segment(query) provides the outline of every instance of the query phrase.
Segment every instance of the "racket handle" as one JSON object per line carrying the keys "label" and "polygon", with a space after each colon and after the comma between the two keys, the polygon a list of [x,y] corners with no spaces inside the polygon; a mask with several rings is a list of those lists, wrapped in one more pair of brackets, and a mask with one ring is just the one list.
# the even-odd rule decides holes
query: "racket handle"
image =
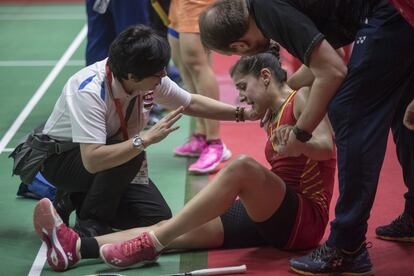
{"label": "racket handle", "polygon": [[198,275],[213,275],[228,274],[245,273],[247,269],[246,265],[242,265],[238,266],[223,267],[213,268],[203,269],[191,271],[191,274],[189,274],[193,276]]}

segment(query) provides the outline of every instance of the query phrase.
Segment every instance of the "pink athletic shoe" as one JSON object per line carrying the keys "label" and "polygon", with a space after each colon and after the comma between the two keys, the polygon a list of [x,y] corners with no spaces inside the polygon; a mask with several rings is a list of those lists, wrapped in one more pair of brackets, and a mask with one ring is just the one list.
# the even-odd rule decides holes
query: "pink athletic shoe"
{"label": "pink athletic shoe", "polygon": [[147,231],[135,238],[127,241],[110,244],[103,245],[100,249],[100,255],[103,260],[110,266],[117,269],[123,269],[131,267],[138,267],[142,266],[146,264],[155,262],[158,258],[160,254],[156,252],[155,247]]}
{"label": "pink athletic shoe", "polygon": [[195,134],[193,134],[190,138],[190,139],[186,144],[176,147],[174,151],[174,154],[178,156],[195,157],[199,156],[205,148],[207,145],[206,141],[204,136]]}
{"label": "pink athletic shoe", "polygon": [[51,201],[46,198],[44,198],[37,203],[34,212],[34,226],[38,236],[47,244],[47,260],[51,268],[56,271],[63,271],[77,263],[80,259],[79,248],[80,250],[80,239],[77,233],[65,225],[57,213]]}
{"label": "pink athletic shoe", "polygon": [[214,171],[219,164],[223,161],[227,160],[231,157],[231,153],[226,147],[223,142],[219,144],[210,144],[205,147],[200,156],[198,160],[189,167],[189,171],[195,173],[208,173]]}

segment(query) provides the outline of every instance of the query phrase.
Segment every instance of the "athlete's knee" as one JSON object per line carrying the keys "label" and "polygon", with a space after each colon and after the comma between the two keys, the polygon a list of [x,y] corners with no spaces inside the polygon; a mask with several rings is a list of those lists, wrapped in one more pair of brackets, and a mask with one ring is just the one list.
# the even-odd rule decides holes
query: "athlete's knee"
{"label": "athlete's knee", "polygon": [[251,157],[250,156],[241,154],[233,158],[225,168],[228,173],[234,174],[239,177],[243,177],[244,178],[253,176],[257,174],[261,167],[259,163]]}
{"label": "athlete's knee", "polygon": [[200,51],[188,49],[186,50],[181,52],[181,60],[184,65],[192,72],[197,73],[201,73],[205,68],[209,67],[208,60],[204,53],[202,54],[198,52]]}

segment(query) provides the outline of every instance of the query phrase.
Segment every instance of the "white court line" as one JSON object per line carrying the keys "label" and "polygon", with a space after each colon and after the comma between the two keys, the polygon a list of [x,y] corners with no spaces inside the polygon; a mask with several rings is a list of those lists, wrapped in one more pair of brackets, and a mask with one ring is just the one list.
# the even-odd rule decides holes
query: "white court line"
{"label": "white court line", "polygon": [[[63,68],[70,58],[79,47],[82,42],[85,38],[87,33],[87,27],[85,24],[79,33],[74,40],[67,49],[59,61],[49,74],[35,93],[9,129],[4,136],[0,142],[0,155],[5,149],[5,148],[22,124],[39,101]],[[43,243],[39,250],[32,266],[27,276],[39,276],[46,260],[46,247],[44,243]]]}
{"label": "white court line", "polygon": [[70,58],[78,48],[82,42],[85,38],[87,33],[87,27],[85,24],[84,26],[75,39],[68,48],[61,58],[29,101],[28,103],[16,119],[3,137],[0,142],[0,153],[2,153],[5,148],[13,137],[22,124],[29,115],[32,110],[39,101],[63,68]]}
{"label": "white court line", "polygon": [[19,14],[0,14],[0,21],[18,21],[39,20],[84,20],[86,19],[84,14],[23,14],[25,15]]}
{"label": "white court line", "polygon": [[6,148],[2,151],[5,152],[11,152],[15,149],[13,148]]}
{"label": "white court line", "polygon": [[[56,65],[58,61],[56,60],[12,60],[8,61],[0,61],[0,67],[48,67],[52,67]],[[85,66],[85,61],[83,60],[69,60],[65,66]]]}
{"label": "white court line", "polygon": [[42,270],[46,261],[46,259],[47,247],[45,242],[42,242],[42,244],[38,252],[30,271],[28,275],[29,276],[41,275]]}

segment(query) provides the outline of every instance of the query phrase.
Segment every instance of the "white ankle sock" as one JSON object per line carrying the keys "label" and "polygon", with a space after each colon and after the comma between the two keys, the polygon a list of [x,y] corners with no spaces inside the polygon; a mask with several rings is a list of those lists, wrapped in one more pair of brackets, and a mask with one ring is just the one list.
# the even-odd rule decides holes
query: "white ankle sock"
{"label": "white ankle sock", "polygon": [[153,231],[151,231],[150,230],[149,235],[153,242],[156,250],[158,252],[162,251],[165,247],[158,239],[155,235]]}

